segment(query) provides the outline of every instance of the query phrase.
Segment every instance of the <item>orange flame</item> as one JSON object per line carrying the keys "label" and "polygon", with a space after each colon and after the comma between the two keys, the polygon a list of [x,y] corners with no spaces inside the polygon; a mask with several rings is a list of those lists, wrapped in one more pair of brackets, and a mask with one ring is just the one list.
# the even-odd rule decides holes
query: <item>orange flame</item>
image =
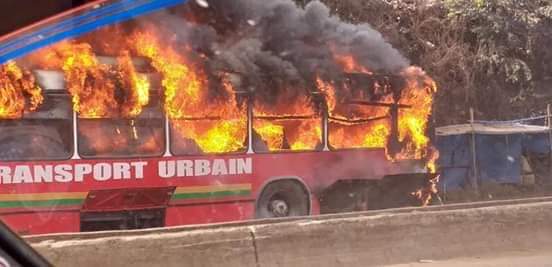
{"label": "orange flame", "polygon": [[356,73],[373,74],[373,72],[369,70],[370,69],[365,66],[361,65],[357,60],[352,54],[346,54],[338,52],[337,45],[331,43],[329,47],[333,55],[335,62],[342,66],[343,70],[343,72],[348,73]]}
{"label": "orange flame", "polygon": [[433,147],[432,146],[429,150],[429,154],[430,154],[427,164],[428,171],[431,173],[436,173],[437,171],[437,161],[439,157],[439,151]]}
{"label": "orange flame", "polygon": [[83,43],[84,44],[69,45],[62,51],[65,55],[65,60],[62,68],[65,73],[65,77],[67,84],[67,88],[72,96],[73,108],[81,117],[88,118],[99,118],[106,117],[112,112],[111,109],[117,106],[115,99],[115,85],[113,81],[107,78],[109,71],[108,66],[99,63],[92,51],[90,45]]}
{"label": "orange flame", "polygon": [[328,111],[328,112],[332,113],[335,110],[337,102],[336,101],[336,91],[333,85],[325,81],[319,77],[317,77],[316,80],[317,86],[320,91],[324,94]]}
{"label": "orange flame", "polygon": [[[386,147],[390,133],[390,121],[384,117],[388,115],[388,110],[382,107],[360,106],[345,105],[337,103],[336,89],[334,85],[328,82],[323,81],[319,76],[316,81],[319,89],[325,96],[326,101],[330,118],[329,123],[329,143],[332,148],[371,148]],[[382,118],[375,120],[369,120],[375,118]]]}
{"label": "orange flame", "polygon": [[[349,147],[357,148],[364,147],[385,147],[390,136],[391,122],[389,117],[390,107],[347,105],[338,101],[336,93],[336,85],[318,77],[316,81],[318,89],[324,94],[328,108],[328,112],[330,116],[329,141],[331,146],[336,148]],[[432,109],[433,97],[437,90],[436,83],[418,67],[409,67],[400,73],[406,81],[406,86],[402,88],[399,104],[411,107],[399,109],[398,124],[398,138],[402,145],[402,151],[394,158],[399,159],[421,159],[427,156],[429,147],[429,139],[426,134],[429,119]],[[371,76],[372,73],[361,67],[351,55],[338,55],[334,53],[334,57],[338,63],[342,65],[344,73],[355,72],[361,72]],[[392,104],[394,100],[392,94],[390,92],[376,102]],[[345,94],[348,99],[355,99],[347,85],[342,85],[341,94]]]}
{"label": "orange flame", "polygon": [[123,92],[126,99],[123,100],[121,106],[121,112],[124,117],[135,117],[142,113],[142,108],[149,103],[149,97],[150,85],[149,81],[145,75],[137,73],[133,64],[132,60],[128,51],[124,51],[122,55],[117,59],[119,66],[118,79],[121,83],[120,88]]}
{"label": "orange flame", "polygon": [[[426,135],[427,123],[432,109],[433,97],[437,89],[435,82],[418,67],[409,67],[402,71],[401,76],[405,79],[407,84],[401,91],[400,104],[411,106],[411,108],[404,108],[399,110],[399,121],[398,138],[404,148],[395,159],[420,159],[426,156],[429,145],[429,139]],[[339,147],[344,143],[348,143],[347,147],[355,147],[384,146],[388,142],[382,140],[389,138],[391,124],[388,119],[384,122],[372,122],[354,126],[350,126],[345,130],[343,125],[335,127],[330,127],[330,144],[335,147]],[[318,87],[326,96],[330,117],[341,118],[341,122],[354,120],[361,113],[368,114],[373,118],[378,118],[389,114],[389,109],[384,107],[352,107],[336,104],[336,90],[333,85],[318,78],[317,81]],[[338,53],[335,45],[330,45],[336,63],[342,66],[344,73],[363,73],[369,75],[374,75],[369,69],[362,65],[351,55]],[[377,102],[394,103],[393,95],[389,94]],[[377,84],[375,90],[381,92],[381,85]],[[348,92],[349,98],[353,98],[352,93]],[[365,143],[360,140],[371,140]],[[351,145],[351,139],[355,145]],[[350,89],[345,87],[342,89]]]}
{"label": "orange flame", "polygon": [[438,191],[437,186],[439,182],[440,176],[438,175],[428,181],[426,186],[419,189],[414,192],[410,194],[419,200],[420,200],[422,207],[428,206],[433,198],[434,194],[435,195],[440,199],[438,195],[437,196]]}
{"label": "orange flame", "polygon": [[[158,36],[159,29],[151,27],[128,38],[122,35],[122,28],[117,28],[112,34],[118,35],[113,45],[98,42],[93,35],[89,43],[63,42],[49,49],[45,49],[31,56],[34,64],[47,69],[62,69],[75,111],[79,113],[79,117],[87,119],[104,118],[120,118],[131,119],[128,126],[93,127],[82,133],[92,141],[97,136],[113,136],[112,140],[98,140],[94,146],[97,151],[111,151],[113,147],[127,147],[132,142],[142,141],[141,151],[153,151],[158,145],[152,135],[141,140],[133,121],[150,102],[150,82],[146,76],[136,71],[131,55],[145,57],[150,65],[161,77],[163,107],[176,135],[183,140],[175,142],[178,149],[197,149],[205,153],[220,153],[241,151],[245,148],[247,136],[247,109],[241,103],[227,73],[214,73],[220,82],[208,79],[208,75],[202,71],[201,65],[205,59],[200,56],[193,57],[189,48],[163,42]],[[435,82],[418,67],[410,67],[403,70],[401,75],[406,82],[403,88],[399,88],[401,93],[398,103],[388,85],[375,83],[372,93],[341,81],[327,81],[318,76],[316,86],[325,98],[326,110],[329,117],[328,132],[329,145],[333,148],[387,148],[394,128],[390,108],[391,104],[400,104],[412,107],[399,109],[397,137],[402,149],[393,159],[427,159],[428,171],[436,173],[435,162],[438,156],[437,152],[433,153],[426,132],[435,94],[437,89]],[[318,148],[322,142],[322,118],[320,110],[316,108],[310,91],[288,88],[275,99],[265,101],[253,95],[253,130],[270,151],[287,150],[308,150]],[[36,109],[43,101],[41,91],[30,74],[20,70],[13,62],[1,67],[0,85],[5,88],[0,94],[0,118],[20,118],[24,111]],[[335,46],[331,48],[335,62],[341,66],[343,73],[361,73],[367,76],[374,76],[373,72],[352,55],[336,52]],[[431,193],[436,191],[437,178],[427,187],[413,193],[426,205],[431,199]],[[112,64],[103,63],[96,55],[90,42],[104,52],[117,55],[116,61]],[[361,100],[385,105],[350,105],[350,100]],[[210,89],[216,84],[221,84],[215,93]],[[109,31],[102,31],[102,35],[109,36]]]}
{"label": "orange flame", "polygon": [[[152,27],[136,33],[123,44],[112,46],[101,46],[102,50],[113,51],[125,46],[136,55],[147,58],[152,67],[162,76],[161,83],[163,91],[164,109],[175,130],[183,139],[190,140],[203,152],[214,153],[238,151],[244,148],[247,135],[247,113],[244,105],[238,103],[236,93],[226,74],[218,74],[222,85],[218,97],[213,97],[209,89],[213,84],[199,66],[204,58],[191,58],[189,48],[163,43],[157,35],[160,29]],[[48,67],[59,64],[65,73],[67,86],[72,98],[74,108],[82,118],[95,118],[114,117],[135,118],[149,102],[149,80],[136,71],[129,52],[123,51],[117,58],[116,67],[101,63],[95,55],[90,44],[64,42],[49,50],[42,51],[41,56],[48,59],[40,63]],[[317,87],[325,97],[329,119],[329,145],[333,148],[385,148],[389,143],[393,127],[388,106],[347,105],[348,100],[371,100],[370,94],[339,81],[326,81],[319,77],[315,80]],[[283,149],[296,150],[313,149],[320,145],[322,132],[320,111],[315,110],[312,98],[306,90],[303,94],[296,88],[290,88],[275,100],[266,102],[254,98],[253,129],[271,151]],[[399,104],[412,107],[399,109],[397,136],[403,150],[394,159],[417,159],[428,158],[430,145],[426,132],[434,94],[437,89],[434,81],[419,68],[409,66],[400,73],[407,83],[401,90]],[[344,73],[362,73],[366,75],[375,75],[368,67],[361,64],[353,55],[340,52],[334,46],[330,46],[335,62],[341,66]],[[376,102],[392,104],[396,101],[386,85],[376,84],[374,90],[378,96]],[[434,158],[428,161],[428,168],[435,173]],[[123,29],[115,29],[116,34]]]}
{"label": "orange flame", "polygon": [[[136,71],[134,64],[128,51],[121,51],[115,61],[105,57],[105,64],[97,57],[92,46],[87,43],[79,43],[66,41],[32,54],[27,60],[36,68],[55,70],[61,69],[64,73],[67,90],[71,96],[74,111],[78,113],[80,118],[86,119],[115,118],[131,119],[128,125],[121,125],[115,126],[108,123],[99,123],[90,121],[84,122],[79,126],[79,134],[83,136],[82,140],[86,145],[82,149],[91,150],[86,154],[97,153],[118,153],[126,150],[130,146],[135,146],[139,150],[154,151],[144,143],[148,135],[142,136],[133,120],[141,114],[144,107],[149,104],[150,82],[146,76]],[[135,144],[140,142],[144,144]]]}
{"label": "orange flame", "polygon": [[100,63],[98,59],[94,54],[90,45],[86,43],[74,44],[66,43],[62,47],[58,47],[63,55],[64,60],[62,68],[64,72],[68,90],[72,97],[73,105],[73,109],[77,112],[81,118],[103,118],[118,117],[129,118],[138,116],[142,112],[142,107],[148,104],[149,100],[149,82],[146,77],[137,73],[135,70],[128,52],[123,52],[121,56],[117,59],[118,63],[116,67]]}
{"label": "orange flame", "polygon": [[42,95],[42,89],[36,84],[34,76],[29,72],[23,70],[17,66],[15,62],[11,61],[0,67],[0,119],[9,119],[22,118],[24,111],[35,111],[44,99]]}
{"label": "orange flame", "polygon": [[[406,84],[401,90],[400,100],[398,104],[409,106],[411,108],[400,108],[398,114],[398,137],[402,150],[392,159],[427,159],[426,166],[430,173],[436,173],[436,162],[439,155],[437,150],[430,146],[426,133],[429,117],[432,111],[433,97],[437,90],[436,83],[418,67],[408,67],[402,71],[401,76],[406,80]],[[318,77],[316,82],[319,89],[325,96],[330,118],[329,131],[329,145],[336,148],[358,148],[387,147],[391,133],[391,122],[389,118],[382,118],[390,115],[390,109],[376,106],[362,107],[344,105],[338,101],[335,85]],[[334,59],[342,66],[345,73],[364,73],[368,75],[373,75],[370,71],[357,63],[353,56],[347,55],[339,55],[334,52]],[[428,181],[426,185],[412,193],[424,206],[429,204],[433,196],[437,194],[437,184],[440,176],[436,177]],[[391,104],[395,102],[391,92],[377,102]],[[347,86],[343,86],[340,92],[346,94],[348,98],[355,98]],[[381,93],[387,91],[376,83],[375,93]],[[361,117],[375,119],[355,123]]]}
{"label": "orange flame", "polygon": [[334,54],[334,57],[335,61],[343,67],[343,71],[347,73],[357,73],[374,74],[369,69],[359,64],[356,60],[352,55],[342,55]]}
{"label": "orange flame", "polygon": [[429,117],[432,111],[433,97],[437,90],[436,83],[419,68],[415,67],[409,67],[401,73],[407,79],[407,86],[402,90],[401,97],[401,104],[409,105],[413,108],[399,110],[399,140],[406,143],[405,147],[402,152],[399,158],[421,158],[426,155],[429,145],[429,139],[426,135],[426,131],[428,124]]}
{"label": "orange flame", "polygon": [[296,151],[301,150],[312,150],[321,144],[321,133],[320,118],[316,119],[301,119],[279,120],[270,120],[256,119],[253,126],[255,131],[260,135],[262,140],[265,141],[270,151],[288,150],[292,150]]}
{"label": "orange flame", "polygon": [[313,150],[322,143],[321,137],[322,135],[321,118],[315,111],[309,98],[303,93],[289,94],[283,94],[277,97],[279,98],[271,104],[256,99],[255,103],[253,128],[267,145],[270,151],[287,150]]}
{"label": "orange flame", "polygon": [[[244,148],[247,135],[247,124],[245,108],[238,105],[232,85],[223,76],[223,91],[230,98],[223,101],[209,101],[207,94],[208,82],[202,74],[171,48],[165,49],[153,33],[146,32],[135,34],[134,41],[134,48],[138,54],[151,60],[152,65],[163,77],[161,82],[164,89],[165,105],[165,110],[168,116],[172,121],[173,126],[183,138],[193,140],[202,151],[208,153],[220,153],[237,151]],[[206,118],[217,118],[210,121]]]}

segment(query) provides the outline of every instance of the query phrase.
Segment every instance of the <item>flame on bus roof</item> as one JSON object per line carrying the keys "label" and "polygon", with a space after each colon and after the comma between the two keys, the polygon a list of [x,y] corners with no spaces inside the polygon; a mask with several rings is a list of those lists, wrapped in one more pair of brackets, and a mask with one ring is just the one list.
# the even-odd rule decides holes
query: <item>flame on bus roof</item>
{"label": "flame on bus roof", "polygon": [[0,119],[14,119],[21,118],[25,111],[34,111],[41,105],[44,99],[41,87],[36,84],[34,76],[27,70],[24,70],[18,66],[15,62],[11,61],[0,67]]}

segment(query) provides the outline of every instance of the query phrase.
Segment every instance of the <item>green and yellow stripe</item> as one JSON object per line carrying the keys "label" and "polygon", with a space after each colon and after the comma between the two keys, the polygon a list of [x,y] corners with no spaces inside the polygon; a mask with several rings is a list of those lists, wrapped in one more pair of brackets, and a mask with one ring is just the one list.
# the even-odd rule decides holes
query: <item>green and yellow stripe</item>
{"label": "green and yellow stripe", "polygon": [[229,185],[215,185],[205,186],[183,187],[177,187],[172,197],[172,200],[186,200],[191,199],[214,198],[220,198],[236,196],[249,196],[251,193],[251,184],[231,184]]}
{"label": "green and yellow stripe", "polygon": [[[81,206],[84,202],[88,192],[52,192],[50,193],[9,194],[0,194],[0,209],[5,208],[9,209],[14,208],[29,208],[52,207],[60,207]],[[252,191],[251,184],[230,184],[228,185],[194,186],[190,187],[177,187],[174,192],[171,199],[175,201],[182,200],[192,200],[197,199],[234,197],[239,196],[250,196]]]}
{"label": "green and yellow stripe", "polygon": [[21,194],[0,194],[0,208],[13,208],[36,207],[63,206],[75,206],[82,205],[87,195],[87,192],[63,192],[59,193],[43,193]]}

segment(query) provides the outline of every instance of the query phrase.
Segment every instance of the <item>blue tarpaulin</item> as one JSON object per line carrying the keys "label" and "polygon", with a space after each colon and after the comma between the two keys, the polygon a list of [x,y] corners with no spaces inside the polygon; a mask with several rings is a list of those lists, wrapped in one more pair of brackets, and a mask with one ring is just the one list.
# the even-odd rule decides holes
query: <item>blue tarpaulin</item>
{"label": "blue tarpaulin", "polygon": [[[477,178],[477,183],[481,184],[488,183],[496,183],[503,184],[507,183],[520,184],[522,180],[522,156],[526,153],[549,153],[550,147],[548,127],[518,124],[490,124],[476,123],[441,127],[437,128],[436,145],[440,152],[439,164],[441,175],[441,181],[440,186],[445,190],[451,190],[470,185],[470,179],[473,177]],[[474,175],[472,140],[475,140],[475,160],[478,172]]]}

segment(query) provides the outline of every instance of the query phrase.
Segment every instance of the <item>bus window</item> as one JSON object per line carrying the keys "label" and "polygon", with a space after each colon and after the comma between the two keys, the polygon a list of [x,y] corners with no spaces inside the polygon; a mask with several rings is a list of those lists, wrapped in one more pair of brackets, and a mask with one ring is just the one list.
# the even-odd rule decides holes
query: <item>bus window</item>
{"label": "bus window", "polygon": [[331,111],[328,122],[328,143],[330,148],[337,149],[364,148],[386,148],[388,138],[391,133],[391,121],[389,115],[389,108],[382,106],[338,105],[335,109]]}
{"label": "bus window", "polygon": [[171,120],[171,150],[174,155],[196,155],[226,153],[236,153],[245,152],[247,148],[247,120],[245,110],[243,114],[239,114],[233,118],[227,119],[221,119],[217,118],[211,119],[177,119]]}
{"label": "bus window", "polygon": [[288,152],[323,150],[322,133],[322,118],[316,110],[312,97],[308,91],[295,90],[284,87],[280,95],[274,98],[270,95],[259,94],[255,96],[253,112],[253,150],[258,153],[279,151]]}
{"label": "bus window", "polygon": [[4,119],[0,120],[0,160],[58,160],[70,158],[73,150],[72,135],[72,116],[70,100],[68,96],[61,94],[45,93],[43,102],[36,111],[25,114],[22,118],[14,119]]}
{"label": "bus window", "polygon": [[162,113],[158,103],[152,103],[145,107],[142,113],[137,118],[103,118],[99,119],[91,118],[78,118],[78,142],[80,155],[85,158],[112,157],[119,157],[158,156],[162,155],[165,147],[164,142],[164,122]]}
{"label": "bus window", "polygon": [[322,150],[322,138],[321,127],[322,123],[320,118],[316,116],[309,118],[270,118],[262,116],[254,116],[253,127],[253,147],[254,151],[260,153],[274,151],[299,151]]}
{"label": "bus window", "polygon": [[[171,152],[175,155],[194,155],[236,153],[244,153],[247,149],[248,126],[247,113],[247,95],[236,91],[231,78],[236,79],[235,75],[226,74],[219,77],[212,77],[211,86],[200,79],[197,86],[191,90],[181,90],[173,99],[166,104],[174,113],[169,113],[171,134]],[[192,99],[187,101],[183,99]]]}
{"label": "bus window", "polygon": [[328,139],[329,147],[335,149],[364,148],[385,148],[387,145],[387,140],[390,133],[389,120],[383,119],[373,121],[368,118],[360,119],[355,122],[344,122],[340,120],[336,120],[330,119],[328,125]]}

